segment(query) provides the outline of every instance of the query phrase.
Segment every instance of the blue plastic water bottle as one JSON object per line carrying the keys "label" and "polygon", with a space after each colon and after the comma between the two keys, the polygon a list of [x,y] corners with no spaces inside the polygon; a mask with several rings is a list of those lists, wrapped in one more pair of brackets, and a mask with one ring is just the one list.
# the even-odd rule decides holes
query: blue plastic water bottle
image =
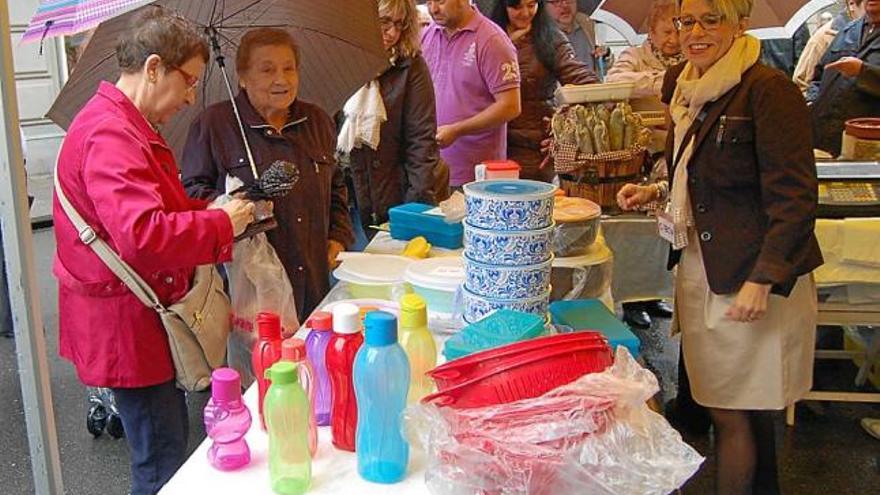
{"label": "blue plastic water bottle", "polygon": [[391,313],[375,311],[367,314],[365,320],[365,341],[355,357],[353,368],[354,385],[358,411],[356,434],[356,449],[359,476],[369,481],[388,484],[398,482],[405,478],[409,455],[409,446],[402,434],[402,413],[406,405],[410,379],[410,367],[406,354],[397,341],[397,320]]}

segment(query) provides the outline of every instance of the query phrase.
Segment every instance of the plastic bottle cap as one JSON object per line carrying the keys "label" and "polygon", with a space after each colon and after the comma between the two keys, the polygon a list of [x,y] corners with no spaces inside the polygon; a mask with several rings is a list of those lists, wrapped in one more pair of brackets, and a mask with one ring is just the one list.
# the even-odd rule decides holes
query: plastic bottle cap
{"label": "plastic bottle cap", "polygon": [[309,319],[309,325],[312,330],[321,331],[331,331],[333,328],[333,317],[331,313],[322,311],[320,311],[312,314],[312,315]]}
{"label": "plastic bottle cap", "polygon": [[376,347],[391,345],[397,342],[397,319],[390,313],[382,311],[374,311],[367,314],[365,318],[365,344]]}
{"label": "plastic bottle cap", "polygon": [[425,300],[417,294],[406,294],[400,300],[400,326],[406,328],[423,327],[427,325],[427,308]]}
{"label": "plastic bottle cap", "polygon": [[281,359],[285,361],[295,362],[299,362],[306,359],[306,352],[305,341],[302,339],[292,337],[287,339],[283,340],[281,350]]}
{"label": "plastic bottle cap", "polygon": [[239,373],[233,369],[224,367],[216,369],[212,373],[212,383],[211,394],[213,402],[227,402],[241,400],[241,382]]}
{"label": "plastic bottle cap", "polygon": [[256,318],[259,338],[267,340],[281,340],[281,331],[280,318],[277,314],[270,312],[259,312]]}
{"label": "plastic bottle cap", "polygon": [[356,305],[349,303],[340,303],[333,307],[333,331],[340,334],[354,334],[359,332],[361,328],[361,323],[360,310]]}
{"label": "plastic bottle cap", "polygon": [[265,372],[265,378],[270,380],[274,384],[289,384],[298,382],[298,375],[297,364],[287,361],[279,361]]}

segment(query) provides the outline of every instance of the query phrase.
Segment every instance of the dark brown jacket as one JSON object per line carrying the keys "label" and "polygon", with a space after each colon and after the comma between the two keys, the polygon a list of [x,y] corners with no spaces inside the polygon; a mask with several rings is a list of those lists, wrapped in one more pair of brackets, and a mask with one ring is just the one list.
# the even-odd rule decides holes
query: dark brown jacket
{"label": "dark brown jacket", "polygon": [[[328,239],[337,240],[347,247],[354,241],[347,206],[347,193],[343,176],[334,159],[335,139],[334,127],[329,117],[318,107],[298,100],[291,105],[289,119],[280,135],[258,114],[242,90],[236,98],[258,169],[260,173],[276,160],[288,160],[298,165],[301,177],[292,192],[285,198],[274,202],[274,211],[279,227],[267,233],[268,239],[275,249],[292,283],[300,322],[309,315],[329,290]],[[226,174],[237,177],[247,184],[254,181],[230,103],[226,101],[208,107],[192,124],[184,151],[182,163],[182,179],[188,194],[196,198],[212,198],[224,191]]]}
{"label": "dark brown jacket", "polygon": [[543,170],[538,168],[544,157],[540,150],[540,144],[547,136],[544,118],[552,116],[554,109],[554,93],[558,84],[584,84],[598,82],[597,77],[585,64],[576,58],[570,43],[560,31],[555,42],[557,58],[555,68],[549,69],[538,59],[532,34],[528,33],[517,40],[514,44],[517,50],[521,80],[521,115],[508,123],[508,158],[519,163],[522,168],[521,178],[549,181],[553,178],[553,166],[549,163]]}
{"label": "dark brown jacket", "polygon": [[379,224],[388,220],[387,212],[390,207],[406,202],[417,202],[436,204],[435,169],[440,166],[438,146],[436,142],[436,115],[433,85],[426,61],[419,55],[414,58],[402,59],[385,71],[378,79],[387,117],[380,130],[380,143],[378,151],[363,145],[350,153],[350,166],[357,204],[362,222],[366,224]]}
{"label": "dark brown jacket", "polygon": [[[745,281],[773,284],[772,293],[788,296],[798,276],[810,272],[824,262],[814,232],[818,184],[813,154],[809,115],[804,99],[793,83],[782,72],[757,64],[744,73],[741,83],[722,97],[704,107],[705,118],[696,135],[695,152],[688,166],[688,190],[710,289],[717,294],[735,293]],[[670,103],[683,64],[669,70],[665,77],[662,98],[665,103]],[[667,163],[673,163],[674,131],[668,134],[666,154]],[[670,268],[679,262],[680,251],[671,251],[669,264]],[[669,176],[673,177],[675,168],[670,168]]]}

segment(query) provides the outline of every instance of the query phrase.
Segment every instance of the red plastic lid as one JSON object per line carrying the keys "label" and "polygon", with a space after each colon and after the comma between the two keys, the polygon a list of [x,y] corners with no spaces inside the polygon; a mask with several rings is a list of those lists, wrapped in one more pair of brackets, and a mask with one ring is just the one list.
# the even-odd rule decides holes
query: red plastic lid
{"label": "red plastic lid", "polygon": [[487,171],[518,171],[521,169],[520,165],[516,162],[512,160],[492,160],[483,162],[485,164]]}
{"label": "red plastic lid", "polygon": [[259,312],[256,318],[259,338],[266,340],[281,340],[281,327],[279,315],[271,312]]}
{"label": "red plastic lid", "polygon": [[298,338],[289,338],[282,341],[281,355],[281,359],[285,361],[300,362],[306,358],[306,354],[305,341]]}
{"label": "red plastic lid", "polygon": [[321,331],[328,331],[332,330],[332,314],[329,312],[320,311],[313,313],[309,320],[309,326],[312,330]]}

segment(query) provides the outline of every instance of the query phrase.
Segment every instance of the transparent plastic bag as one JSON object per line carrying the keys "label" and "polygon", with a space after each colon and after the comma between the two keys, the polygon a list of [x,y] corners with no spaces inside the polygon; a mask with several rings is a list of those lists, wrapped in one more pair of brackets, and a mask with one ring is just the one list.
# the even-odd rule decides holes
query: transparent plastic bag
{"label": "transparent plastic bag", "polygon": [[259,312],[269,311],[280,315],[284,337],[292,335],[299,327],[292,285],[275,251],[263,232],[252,237],[236,242],[233,249],[233,261],[226,265],[229,276],[230,295],[233,311],[233,327],[228,341],[227,356],[228,364],[240,373],[243,386],[247,386],[255,380],[251,370],[251,351],[257,336],[255,324],[256,316]]}
{"label": "transparent plastic bag", "polygon": [[444,221],[448,223],[454,223],[462,221],[466,215],[465,198],[461,192],[455,190],[450,197],[438,205],[444,215]]}
{"label": "transparent plastic bag", "polygon": [[658,391],[656,376],[639,366],[623,346],[618,346],[614,365],[602,373],[590,374],[539,397],[501,405],[462,410],[419,404],[412,405],[405,412],[407,433],[412,443],[425,449],[429,459],[425,480],[431,493],[446,495],[531,495],[578,493],[618,495],[648,495],[669,493],[683,485],[697,470],[704,459],[659,415],[649,409],[645,402]]}

